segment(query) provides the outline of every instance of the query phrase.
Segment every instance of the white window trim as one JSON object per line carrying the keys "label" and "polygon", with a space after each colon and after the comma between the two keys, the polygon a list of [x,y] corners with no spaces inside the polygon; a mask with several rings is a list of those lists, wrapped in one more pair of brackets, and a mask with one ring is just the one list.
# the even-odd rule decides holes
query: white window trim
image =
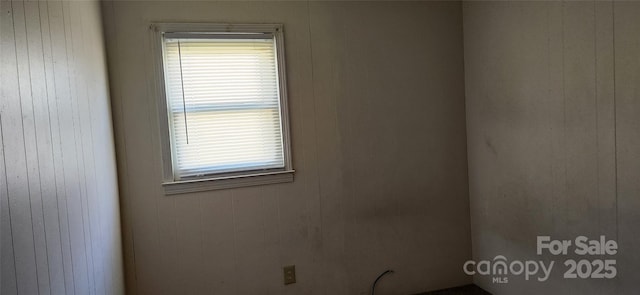
{"label": "white window trim", "polygon": [[[294,170],[292,166],[289,122],[288,113],[285,58],[283,38],[283,26],[279,24],[220,24],[198,23],[155,23],[150,26],[151,33],[153,64],[153,71],[156,75],[154,88],[156,92],[153,97],[156,98],[158,111],[161,149],[162,154],[163,180],[162,184],[166,195],[205,191],[277,183],[292,182],[294,178]],[[174,176],[170,131],[164,73],[163,46],[163,33],[197,33],[199,32],[208,33],[247,33],[270,34],[274,36],[276,44],[276,53],[279,83],[282,132],[285,164],[283,168],[254,171],[247,171],[225,174],[212,175],[182,179],[178,179]]]}

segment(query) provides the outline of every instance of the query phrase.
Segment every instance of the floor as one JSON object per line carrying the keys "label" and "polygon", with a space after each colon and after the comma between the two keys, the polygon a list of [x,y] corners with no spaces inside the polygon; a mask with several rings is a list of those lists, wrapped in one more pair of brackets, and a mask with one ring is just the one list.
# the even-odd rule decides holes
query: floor
{"label": "floor", "polygon": [[490,295],[492,294],[485,291],[479,287],[475,285],[471,284],[465,286],[447,289],[418,294],[416,295]]}

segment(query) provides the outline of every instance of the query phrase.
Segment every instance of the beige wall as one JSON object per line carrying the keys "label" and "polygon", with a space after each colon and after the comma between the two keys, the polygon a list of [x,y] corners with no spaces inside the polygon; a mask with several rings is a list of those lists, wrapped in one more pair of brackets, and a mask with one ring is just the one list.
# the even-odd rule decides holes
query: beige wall
{"label": "beige wall", "polygon": [[124,294],[118,191],[108,92],[105,54],[99,3],[95,1],[72,2],[0,1],[0,239],[0,294]]}
{"label": "beige wall", "polygon": [[[465,141],[461,4],[454,2],[268,2],[114,1],[103,4],[106,25],[124,219],[124,237],[127,290],[134,294],[366,294],[376,275],[389,268],[397,272],[381,281],[379,294],[409,294],[468,283],[470,279],[459,268],[471,256]],[[171,196],[163,195],[156,98],[149,95],[153,86],[148,26],[153,21],[256,23],[284,23],[295,178],[295,183],[262,186]],[[295,285],[282,286],[282,265],[295,264],[299,281]]]}
{"label": "beige wall", "polygon": [[523,260],[536,258],[536,235],[549,235],[561,239],[572,239],[582,234],[596,239],[600,234],[619,241],[618,277],[615,281],[597,280],[564,280],[562,275],[566,269],[561,259],[545,255],[543,259],[556,260],[554,274],[549,282],[543,283],[514,279],[503,285],[491,283],[490,277],[476,277],[474,282],[497,294],[633,294],[638,286],[640,258],[637,252],[640,241],[637,235],[640,185],[638,180],[640,105],[638,94],[639,60],[640,2],[533,2],[511,1],[507,2],[464,2],[464,40],[469,168],[473,255],[475,259],[492,259],[497,255]]}

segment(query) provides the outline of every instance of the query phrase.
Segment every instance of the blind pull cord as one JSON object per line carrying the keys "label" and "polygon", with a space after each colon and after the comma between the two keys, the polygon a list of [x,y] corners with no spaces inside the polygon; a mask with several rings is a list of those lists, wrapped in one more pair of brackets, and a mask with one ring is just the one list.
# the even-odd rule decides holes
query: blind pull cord
{"label": "blind pull cord", "polygon": [[178,42],[178,52],[179,56],[180,74],[181,88],[182,92],[183,108],[184,122],[185,126],[186,144],[189,144],[188,126],[187,122],[186,105],[184,88],[183,71],[182,63],[181,48],[181,44],[179,40]]}

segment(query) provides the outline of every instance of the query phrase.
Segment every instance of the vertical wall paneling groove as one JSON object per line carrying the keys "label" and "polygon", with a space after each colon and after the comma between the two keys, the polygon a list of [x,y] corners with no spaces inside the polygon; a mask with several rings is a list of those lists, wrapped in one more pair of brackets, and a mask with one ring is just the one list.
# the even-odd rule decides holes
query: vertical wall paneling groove
{"label": "vertical wall paneling groove", "polygon": [[43,198],[45,194],[50,195],[50,191],[45,191],[48,183],[46,177],[54,175],[51,171],[47,171],[49,161],[47,161],[45,151],[46,143],[41,140],[42,136],[48,136],[47,123],[41,118],[46,118],[46,111],[42,112],[42,106],[46,107],[46,85],[44,75],[44,65],[42,49],[42,42],[39,11],[37,2],[30,2],[24,1],[23,13],[25,21],[26,49],[29,68],[29,77],[31,89],[31,113],[34,126],[30,128],[35,133],[31,141],[32,149],[26,151],[34,160],[31,170],[39,185],[33,188],[34,201],[32,205],[32,218],[38,226],[36,237],[38,264],[38,275],[41,294],[51,294],[51,286],[49,260],[49,250],[47,237],[48,225],[45,219]]}
{"label": "vertical wall paneling groove", "polygon": [[42,214],[37,210],[41,208],[40,188],[38,172],[37,147],[35,143],[35,134],[33,110],[33,88],[31,80],[32,78],[30,66],[31,65],[25,9],[23,1],[17,1],[13,3],[13,17],[14,33],[16,49],[16,57],[18,70],[20,98],[20,103],[22,115],[22,131],[26,164],[26,175],[28,187],[28,197],[33,239],[33,250],[35,259],[36,275],[36,284],[35,288],[41,293],[47,294],[49,292],[46,284],[48,277],[46,270],[47,266],[46,261],[46,254],[41,251],[45,249],[44,234],[42,219]]}
{"label": "vertical wall paneling groove", "polygon": [[8,196],[13,238],[13,246],[15,258],[15,266],[17,286],[17,291],[27,294],[37,294],[36,266],[29,188],[24,142],[22,112],[21,100],[26,90],[20,84],[20,80],[25,83],[24,78],[20,79],[21,74],[18,67],[17,56],[17,47],[19,40],[16,36],[16,29],[15,25],[16,13],[14,6],[23,4],[19,2],[10,2],[11,15],[8,21],[2,24],[2,51],[3,59],[2,70],[8,72],[3,78],[3,95],[0,101],[3,121],[3,139],[6,167]]}
{"label": "vertical wall paneling groove", "polygon": [[39,81],[44,81],[39,88],[45,92],[38,96],[36,106],[37,112],[35,116],[39,123],[37,131],[38,137],[38,157],[42,188],[44,221],[46,230],[47,252],[47,257],[49,268],[49,281],[52,294],[58,294],[65,293],[62,247],[58,205],[58,175],[62,175],[57,167],[54,152],[56,148],[52,137],[58,132],[56,120],[51,118],[56,114],[52,114],[51,99],[55,99],[55,92],[53,80],[53,73],[51,67],[51,44],[49,26],[48,7],[46,2],[37,2],[36,4],[29,2],[30,10],[33,14],[28,19],[38,21],[38,34],[34,32],[34,43],[38,44],[40,48],[35,45],[33,50],[39,52],[40,56],[34,56],[41,66],[38,72],[35,66],[33,73],[37,72],[39,76]]}
{"label": "vertical wall paneling groove", "polygon": [[[73,254],[71,250],[71,244],[67,200],[67,186],[73,185],[66,178],[68,168],[65,167],[63,150],[64,150],[63,142],[62,138],[68,138],[62,124],[64,113],[64,109],[61,102],[61,98],[69,95],[66,81],[68,78],[63,62],[66,58],[65,52],[63,21],[61,6],[63,4],[59,1],[49,1],[47,7],[47,13],[49,24],[49,36],[48,40],[51,46],[52,66],[52,76],[54,92],[54,96],[49,99],[50,113],[53,125],[52,140],[54,144],[54,156],[56,168],[56,177],[59,181],[57,197],[58,197],[59,220],[62,246],[64,275],[65,275],[65,289],[68,294],[75,294],[75,282],[73,266]],[[52,61],[60,61],[58,64]]]}
{"label": "vertical wall paneling groove", "polygon": [[99,1],[1,1],[0,45],[1,63],[0,107],[1,171],[0,177],[1,267],[0,291],[3,295],[26,294],[124,294],[118,196],[104,44]]}

